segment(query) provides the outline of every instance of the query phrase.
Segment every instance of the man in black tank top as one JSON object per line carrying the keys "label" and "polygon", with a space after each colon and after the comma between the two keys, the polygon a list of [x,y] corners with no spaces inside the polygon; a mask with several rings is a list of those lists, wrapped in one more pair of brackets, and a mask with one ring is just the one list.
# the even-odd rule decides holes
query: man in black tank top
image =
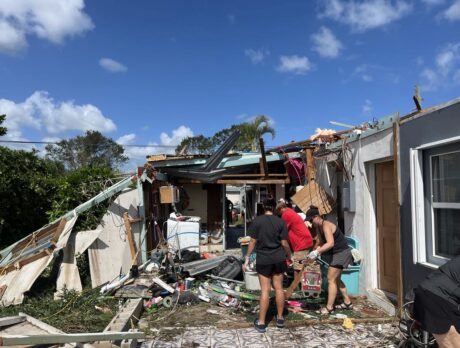
{"label": "man in black tank top", "polygon": [[[312,224],[319,237],[319,244],[309,255],[309,259],[316,259],[319,255],[329,266],[327,275],[328,283],[328,296],[326,306],[319,311],[319,314],[332,314],[335,308],[342,309],[352,309],[352,303],[345,285],[341,279],[343,269],[348,267],[352,263],[353,259],[351,253],[351,249],[348,245],[342,231],[333,223],[323,219],[320,214],[318,208],[312,206],[306,213],[306,220]],[[340,305],[334,306],[338,289],[342,295],[343,301]]]}

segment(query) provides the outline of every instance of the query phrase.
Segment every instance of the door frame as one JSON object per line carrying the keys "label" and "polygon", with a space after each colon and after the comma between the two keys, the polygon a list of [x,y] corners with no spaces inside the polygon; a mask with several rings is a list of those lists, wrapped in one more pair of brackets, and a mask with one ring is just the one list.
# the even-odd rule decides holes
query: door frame
{"label": "door frame", "polygon": [[371,194],[372,204],[369,205],[368,212],[372,218],[369,225],[371,233],[371,251],[374,256],[371,262],[372,288],[380,289],[379,260],[377,217],[377,212],[376,169],[376,165],[380,163],[393,162],[394,170],[395,187],[397,198],[398,207],[397,208],[397,215],[395,219],[397,223],[396,237],[397,241],[396,245],[399,256],[398,264],[399,272],[399,276],[397,280],[397,292],[396,294],[399,307],[402,303],[402,262],[401,249],[400,226],[400,199],[399,176],[399,164],[396,156],[392,156],[368,163],[367,162],[368,181]]}

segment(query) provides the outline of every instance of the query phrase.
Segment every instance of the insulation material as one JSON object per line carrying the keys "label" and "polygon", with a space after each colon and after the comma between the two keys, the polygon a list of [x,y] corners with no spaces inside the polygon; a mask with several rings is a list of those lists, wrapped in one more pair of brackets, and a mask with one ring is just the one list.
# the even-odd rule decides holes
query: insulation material
{"label": "insulation material", "polygon": [[328,196],[324,189],[320,186],[314,181],[310,181],[308,185],[306,185],[293,196],[292,195],[291,199],[305,214],[311,205],[318,207],[319,211],[321,215],[327,214],[331,212],[333,208],[334,202],[332,198]]}
{"label": "insulation material", "polygon": [[[91,274],[92,286],[95,287],[111,281],[116,278],[121,274],[127,274],[131,267],[132,262],[129,244],[124,225],[123,214],[127,211],[131,219],[135,219],[139,217],[137,199],[137,193],[136,189],[130,189],[122,192],[111,204],[101,223],[98,227],[102,232],[88,250]],[[132,229],[138,245],[141,227],[141,223],[132,223]]]}
{"label": "insulation material", "polygon": [[79,255],[85,252],[94,241],[98,238],[102,231],[103,230],[96,230],[92,231],[83,231],[76,233],[72,233],[68,239],[67,245],[64,249],[63,261],[60,266],[57,282],[57,290],[55,294],[55,298],[59,298],[62,294],[64,287],[68,290],[74,290],[78,292],[82,292],[82,286],[76,258]]}

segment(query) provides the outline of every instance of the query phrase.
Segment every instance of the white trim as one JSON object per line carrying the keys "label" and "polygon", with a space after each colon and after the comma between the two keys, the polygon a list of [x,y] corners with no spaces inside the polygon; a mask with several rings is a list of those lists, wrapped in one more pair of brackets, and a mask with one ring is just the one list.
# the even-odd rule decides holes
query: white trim
{"label": "white trim", "polygon": [[376,213],[375,209],[376,205],[376,182],[375,167],[375,163],[368,163],[368,174],[369,194],[365,196],[367,196],[369,200],[369,204],[366,204],[367,208],[367,215],[369,218],[368,223],[369,223],[368,227],[370,232],[369,237],[369,241],[370,251],[369,255],[374,255],[374,257],[370,258],[370,271],[372,276],[370,278],[371,288],[379,288],[378,257],[378,241],[377,232]]}
{"label": "white trim", "polygon": [[410,173],[411,181],[411,205],[412,227],[413,257],[414,264],[419,263],[426,263],[425,232],[425,220],[423,186],[422,152],[417,149],[410,149]]}
{"label": "white trim", "polygon": [[436,147],[442,145],[446,145],[449,143],[460,141],[460,136],[455,136],[455,137],[444,139],[437,141],[421,145],[414,149],[419,150],[424,149],[432,147]]}

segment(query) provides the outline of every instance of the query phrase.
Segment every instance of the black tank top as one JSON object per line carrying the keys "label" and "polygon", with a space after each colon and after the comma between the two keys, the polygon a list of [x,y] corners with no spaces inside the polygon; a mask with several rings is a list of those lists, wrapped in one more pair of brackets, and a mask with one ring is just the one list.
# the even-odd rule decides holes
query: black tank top
{"label": "black tank top", "polygon": [[[323,256],[327,257],[342,251],[348,249],[349,247],[343,232],[342,232],[338,226],[336,226],[336,229],[333,234],[334,242],[334,247],[322,254]],[[320,233],[321,237],[323,243],[326,243],[326,241],[323,230],[321,225]]]}

